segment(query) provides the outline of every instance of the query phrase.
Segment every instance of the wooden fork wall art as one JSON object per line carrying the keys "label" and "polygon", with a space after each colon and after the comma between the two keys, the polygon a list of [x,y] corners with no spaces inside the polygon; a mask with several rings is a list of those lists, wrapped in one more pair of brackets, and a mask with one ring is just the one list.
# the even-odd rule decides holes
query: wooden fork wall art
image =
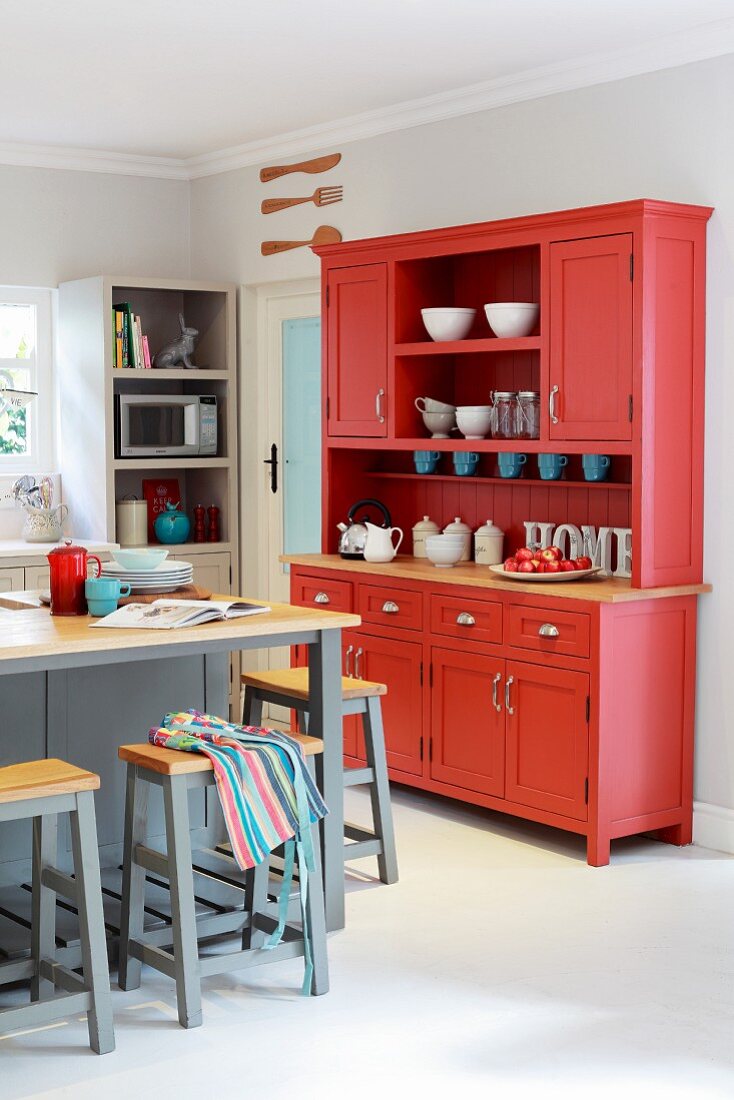
{"label": "wooden fork wall art", "polygon": [[[343,201],[343,189],[341,185],[319,186],[311,195],[291,198],[277,198],[263,200],[261,204],[261,214],[269,214],[307,203],[313,203],[317,208]],[[336,166],[341,160],[341,154],[337,153],[294,164],[265,168],[260,171],[261,182],[267,182],[285,175],[298,172],[315,174],[327,171]],[[318,226],[311,240],[279,240],[261,242],[261,255],[271,255],[296,248],[341,241],[342,235],[334,226]]]}

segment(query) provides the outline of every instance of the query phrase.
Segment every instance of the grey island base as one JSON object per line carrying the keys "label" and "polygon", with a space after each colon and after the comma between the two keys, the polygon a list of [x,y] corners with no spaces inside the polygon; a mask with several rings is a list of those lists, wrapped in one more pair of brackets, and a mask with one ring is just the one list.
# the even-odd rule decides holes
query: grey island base
{"label": "grey island base", "polygon": [[[341,629],[359,625],[359,617],[274,604],[268,614],[174,631],[91,629],[88,617],[55,618],[45,609],[0,611],[0,766],[55,756],[96,773],[102,778],[96,802],[106,921],[112,935],[119,926],[119,887],[126,777],[116,755],[119,744],[146,740],[148,731],[167,711],[193,708],[227,716],[229,688],[229,651],[308,645],[312,689],[311,733],[324,739],[324,798],[330,810],[323,827],[324,882],[327,930],[344,927],[342,740],[341,705]],[[0,955],[14,956],[24,952],[29,941],[31,828],[27,822],[0,823]],[[225,837],[215,791],[211,788],[191,793],[192,842],[202,874],[196,878],[199,915],[212,918],[212,930],[226,931],[236,892],[218,879],[211,853]],[[167,889],[152,882],[149,921],[167,922]],[[71,914],[60,913],[59,938],[73,957],[77,926]],[[163,807],[151,804],[149,844],[163,839]],[[71,840],[61,834],[60,849],[71,858]]]}

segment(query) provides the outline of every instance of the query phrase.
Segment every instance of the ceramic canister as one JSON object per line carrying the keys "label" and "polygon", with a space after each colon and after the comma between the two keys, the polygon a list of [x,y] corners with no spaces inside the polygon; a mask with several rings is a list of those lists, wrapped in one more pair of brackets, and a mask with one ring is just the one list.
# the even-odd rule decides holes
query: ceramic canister
{"label": "ceramic canister", "polygon": [[426,538],[439,533],[439,526],[427,516],[423,516],[422,520],[418,521],[414,526],[412,530],[413,538],[413,553],[416,558],[427,558],[425,543]]}
{"label": "ceramic canister", "polygon": [[472,554],[472,530],[468,525],[462,522],[461,518],[457,516],[453,521],[445,527],[443,533],[448,534],[461,534],[465,535],[465,548],[460,561],[470,561]]}
{"label": "ceramic canister", "polygon": [[500,528],[493,524],[492,520],[488,519],[485,524],[478,528],[474,535],[474,542],[475,560],[478,564],[489,565],[497,565],[503,561],[503,555],[504,533]]}
{"label": "ceramic canister", "polygon": [[148,520],[148,508],[146,500],[125,499],[116,502],[116,530],[117,540],[121,547],[135,547],[146,546],[148,542],[147,526]]}

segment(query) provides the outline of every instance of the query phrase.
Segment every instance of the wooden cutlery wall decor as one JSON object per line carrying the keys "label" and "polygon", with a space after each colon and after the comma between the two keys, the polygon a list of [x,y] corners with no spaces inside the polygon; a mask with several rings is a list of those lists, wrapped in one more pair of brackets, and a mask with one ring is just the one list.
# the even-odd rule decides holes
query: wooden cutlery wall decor
{"label": "wooden cutlery wall decor", "polygon": [[[311,195],[292,198],[264,199],[261,206],[261,214],[269,214],[307,203],[320,207],[342,201],[343,189],[340,185],[318,187]],[[261,169],[260,174],[261,182],[267,182],[292,173],[301,173],[315,174],[327,171],[336,166],[341,160],[341,154],[337,153],[289,165],[274,166]],[[271,255],[292,249],[320,244],[335,243],[343,239],[340,231],[330,226],[319,226],[310,240],[279,240],[261,242],[261,255]]]}

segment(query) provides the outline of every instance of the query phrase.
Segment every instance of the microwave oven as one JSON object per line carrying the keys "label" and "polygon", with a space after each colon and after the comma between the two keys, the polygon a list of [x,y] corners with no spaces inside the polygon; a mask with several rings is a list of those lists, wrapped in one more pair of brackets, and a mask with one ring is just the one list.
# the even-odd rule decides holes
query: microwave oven
{"label": "microwave oven", "polygon": [[116,396],[115,434],[116,440],[116,458],[146,457],[211,456],[217,455],[217,399],[215,395],[145,394],[121,394]]}

